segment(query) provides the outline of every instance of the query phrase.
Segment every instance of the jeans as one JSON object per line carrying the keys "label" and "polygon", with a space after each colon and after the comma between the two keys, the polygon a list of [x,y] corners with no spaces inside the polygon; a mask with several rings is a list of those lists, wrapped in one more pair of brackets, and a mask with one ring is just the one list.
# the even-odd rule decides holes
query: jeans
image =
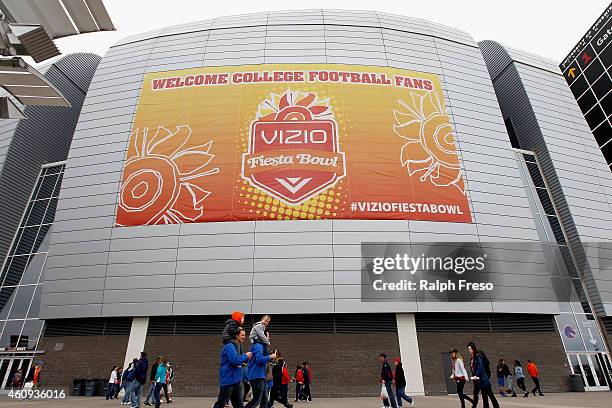
{"label": "jeans", "polygon": [[153,397],[154,392],[155,388],[155,384],[154,382],[150,382],[150,386],[149,389],[148,394],[145,400],[145,403],[149,403],[151,398]]}
{"label": "jeans", "polygon": [[485,408],[489,408],[489,398],[492,403],[494,408],[499,408],[499,405],[492,390],[491,386],[481,387],[479,383],[474,381],[474,388],[473,407],[476,407],[478,404],[478,393],[482,392],[483,406]]}
{"label": "jeans", "polygon": [[295,399],[295,401],[299,401],[302,400],[302,384],[296,382]]}
{"label": "jeans", "polygon": [[387,407],[389,406],[389,402],[392,408],[397,408],[397,405],[394,392],[393,391],[392,385],[392,381],[385,381],[384,385],[388,394],[389,398],[387,399],[383,399],[383,404],[386,408]]}
{"label": "jeans", "polygon": [[302,387],[302,394],[305,401],[307,399],[311,401],[312,400],[310,387],[310,383],[304,383]]}
{"label": "jeans", "polygon": [[268,402],[268,399],[266,389],[265,379],[262,378],[250,380],[250,383],[252,391],[252,399],[247,404],[244,408],[253,408],[257,407],[261,405],[266,406]]}
{"label": "jeans", "polygon": [[528,392],[525,385],[525,378],[523,377],[517,379],[517,386],[522,390],[528,395]]}
{"label": "jeans", "polygon": [[474,400],[465,394],[464,393],[465,381],[457,381],[456,383],[457,389],[457,393],[460,400],[461,406],[461,408],[465,408],[465,400],[469,401],[471,403],[469,404],[474,404]]}
{"label": "jeans", "polygon": [[516,395],[516,393],[513,387],[513,378],[511,375],[506,377],[507,390],[513,394],[511,395]]}
{"label": "jeans", "polygon": [[538,377],[531,377],[531,378],[535,385],[531,392],[535,395],[535,392],[538,391],[539,395],[542,396],[543,394],[540,388],[540,384],[539,379]]}
{"label": "jeans", "polygon": [[285,407],[289,405],[287,397],[288,393],[288,384],[275,384],[272,388],[269,400],[268,407],[272,407],[275,402],[280,402]]}
{"label": "jeans", "polygon": [[407,396],[405,393],[405,387],[397,387],[396,385],[396,391],[397,403],[399,407],[402,407],[402,399],[410,403],[414,400],[411,396]]}
{"label": "jeans", "polygon": [[159,408],[161,404],[160,394],[161,388],[162,390],[163,383],[159,382],[156,382],[155,385],[154,393],[155,407],[158,408]]}
{"label": "jeans", "polygon": [[224,408],[225,404],[231,401],[233,408],[243,408],[243,391],[241,382],[234,384],[221,386],[217,400],[213,407],[214,408]]}
{"label": "jeans", "polygon": [[128,398],[126,402],[131,403],[131,408],[136,408],[140,406],[140,401],[141,391],[144,385],[138,381],[134,379],[126,388],[126,394]]}
{"label": "jeans", "polygon": [[129,395],[128,390],[131,386],[131,383],[134,381],[125,381],[121,386],[124,390],[124,395],[122,399],[122,403],[125,403],[129,401]]}
{"label": "jeans", "polygon": [[111,383],[109,382],[107,386],[106,397],[106,399],[110,399],[114,398],[115,390],[115,383]]}

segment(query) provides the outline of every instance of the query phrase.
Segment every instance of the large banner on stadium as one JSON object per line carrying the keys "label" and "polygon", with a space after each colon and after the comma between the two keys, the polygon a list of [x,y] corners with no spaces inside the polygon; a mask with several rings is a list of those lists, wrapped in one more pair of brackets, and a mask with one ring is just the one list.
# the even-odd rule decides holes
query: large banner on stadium
{"label": "large banner on stadium", "polygon": [[243,220],[327,219],[400,219],[463,222],[472,222],[454,137],[439,80],[436,75],[383,67],[330,64],[284,64],[216,67],[150,73],[145,75],[124,164],[115,223],[121,226]]}

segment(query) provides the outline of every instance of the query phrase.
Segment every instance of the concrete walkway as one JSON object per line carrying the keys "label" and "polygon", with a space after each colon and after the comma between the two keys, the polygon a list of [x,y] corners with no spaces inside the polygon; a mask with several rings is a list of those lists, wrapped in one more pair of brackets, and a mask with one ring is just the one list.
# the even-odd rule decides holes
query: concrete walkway
{"label": "concrete walkway", "polygon": [[[592,392],[590,393],[554,393],[547,394],[543,397],[515,398],[499,398],[501,408],[529,407],[542,408],[588,408],[595,407],[608,408],[612,407],[612,392]],[[75,408],[79,407],[96,408],[119,408],[123,407],[118,400],[107,401],[102,397],[70,397],[60,400],[15,401],[5,396],[0,396],[0,407],[26,407],[35,406],[49,408]],[[309,403],[296,403],[295,408],[379,408],[383,405],[378,398],[348,398],[346,399],[317,399]],[[415,408],[460,408],[458,398],[450,396],[430,396],[426,397],[415,397]],[[163,403],[161,408],[207,408],[212,407],[214,400],[210,398],[186,398],[176,398],[174,403],[170,405]],[[277,403],[274,407],[281,408],[282,406]],[[140,408],[148,408],[143,404]]]}

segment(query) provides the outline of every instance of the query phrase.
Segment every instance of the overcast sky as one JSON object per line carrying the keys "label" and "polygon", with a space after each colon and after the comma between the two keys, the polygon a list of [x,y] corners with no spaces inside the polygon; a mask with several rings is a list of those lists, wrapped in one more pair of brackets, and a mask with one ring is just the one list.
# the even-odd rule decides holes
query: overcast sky
{"label": "overcast sky", "polygon": [[306,2],[288,2],[284,0],[249,1],[239,0],[224,1],[188,0],[103,0],[118,31],[112,32],[86,34],[55,40],[63,54],[82,51],[92,52],[103,55],[111,45],[120,39],[138,33],[166,26],[230,15],[266,11],[279,11],[292,9],[315,8],[373,10],[426,19],[467,31],[478,41],[486,39],[495,40],[506,45],[540,55],[559,62],[564,58],[609,4],[608,0],[555,1],[551,0],[426,0],[419,1],[401,0],[377,0],[373,1],[355,0],[310,0]]}

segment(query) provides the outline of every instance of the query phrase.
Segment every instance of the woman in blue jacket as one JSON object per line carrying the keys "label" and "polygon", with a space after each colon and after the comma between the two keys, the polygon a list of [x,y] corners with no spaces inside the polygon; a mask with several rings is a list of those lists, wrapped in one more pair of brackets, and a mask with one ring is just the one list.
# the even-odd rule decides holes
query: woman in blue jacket
{"label": "woman in blue jacket", "polygon": [[161,356],[160,360],[155,377],[155,387],[154,391],[155,405],[156,408],[160,408],[161,403],[160,396],[160,392],[163,386],[166,382],[166,361],[165,357]]}
{"label": "woman in blue jacket", "polygon": [[474,391],[473,406],[476,407],[478,403],[478,393],[482,392],[483,404],[483,408],[489,408],[489,403],[488,399],[490,398],[494,408],[499,408],[499,405],[492,390],[490,379],[486,372],[483,361],[479,353],[477,346],[472,342],[467,344],[467,349],[471,357],[470,365],[472,373],[472,379],[474,383]]}

